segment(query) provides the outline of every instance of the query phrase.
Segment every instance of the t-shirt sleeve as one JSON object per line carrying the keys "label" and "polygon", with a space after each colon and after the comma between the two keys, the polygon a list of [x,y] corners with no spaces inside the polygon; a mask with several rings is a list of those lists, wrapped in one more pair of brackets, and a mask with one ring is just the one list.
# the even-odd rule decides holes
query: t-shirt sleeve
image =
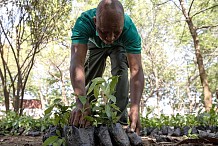
{"label": "t-shirt sleeve", "polygon": [[71,39],[73,44],[87,44],[90,36],[90,30],[88,25],[88,21],[83,18],[79,17],[76,22],[73,28],[72,29],[72,34]]}
{"label": "t-shirt sleeve", "polygon": [[127,53],[138,54],[142,53],[141,52],[141,38],[137,30],[135,25],[133,24],[135,23],[132,23],[128,30],[125,32],[124,37],[124,43]]}

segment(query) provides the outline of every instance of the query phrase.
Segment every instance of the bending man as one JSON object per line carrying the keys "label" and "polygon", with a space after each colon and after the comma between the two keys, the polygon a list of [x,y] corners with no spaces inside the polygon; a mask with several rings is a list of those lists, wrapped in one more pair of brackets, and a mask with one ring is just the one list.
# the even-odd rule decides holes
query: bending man
{"label": "bending man", "polygon": [[[89,85],[92,79],[102,76],[106,65],[106,58],[110,56],[111,64],[111,74],[114,76],[118,75],[120,76],[117,84],[115,96],[117,97],[117,105],[121,110],[119,122],[124,125],[127,124],[128,116],[126,108],[129,98],[129,88],[130,90],[130,109],[129,113],[130,127],[132,131],[136,131],[138,133],[140,128],[139,111],[140,101],[144,85],[144,78],[141,60],[141,39],[134,24],[129,16],[125,14],[122,4],[117,0],[102,0],[99,4],[97,8],[83,12],[79,18],[78,18],[72,31],[71,63],[70,68],[71,81],[75,94],[85,96],[86,94],[86,89],[85,87]],[[70,123],[76,126],[86,126],[90,123],[84,119],[80,110],[83,106],[76,96],[76,108],[72,110],[70,121]],[[83,115],[90,115],[89,102],[85,105],[87,109]],[[130,85],[128,81],[128,67],[130,70]]]}

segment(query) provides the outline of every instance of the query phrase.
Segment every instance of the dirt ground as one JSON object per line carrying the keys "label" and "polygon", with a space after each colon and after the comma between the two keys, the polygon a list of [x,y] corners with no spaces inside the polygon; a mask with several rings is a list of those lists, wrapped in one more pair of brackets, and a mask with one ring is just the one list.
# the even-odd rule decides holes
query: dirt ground
{"label": "dirt ground", "polygon": [[41,146],[42,144],[42,136],[33,137],[29,136],[0,136],[0,146]]}
{"label": "dirt ground", "polygon": [[[42,146],[42,136],[33,137],[31,136],[0,136],[0,146]],[[144,146],[174,146],[178,145],[183,146],[197,146],[202,145],[202,143],[201,142],[187,143],[180,144],[176,143],[168,142],[163,142],[159,143],[153,142],[155,141],[150,138],[146,137],[142,137],[143,142]],[[213,146],[213,144],[203,144],[205,146]]]}
{"label": "dirt ground", "polygon": [[[42,136],[33,137],[31,136],[0,136],[0,146],[41,146],[42,144]],[[145,138],[142,138],[143,141],[145,146],[148,146],[152,144],[152,140],[144,137]]]}

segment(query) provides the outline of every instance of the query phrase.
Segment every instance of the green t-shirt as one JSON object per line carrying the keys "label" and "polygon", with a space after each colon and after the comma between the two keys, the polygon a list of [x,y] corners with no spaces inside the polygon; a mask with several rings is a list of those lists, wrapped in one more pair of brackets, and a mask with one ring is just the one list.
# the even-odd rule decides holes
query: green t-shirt
{"label": "green t-shirt", "polygon": [[82,13],[80,17],[77,20],[73,28],[72,29],[72,37],[71,35],[72,43],[75,44],[87,44],[89,40],[90,41],[95,44],[98,48],[103,48],[117,46],[123,46],[126,50],[127,53],[138,54],[142,53],[141,52],[141,39],[134,24],[129,16],[125,14],[124,21],[124,27],[122,33],[118,39],[112,44],[108,45],[106,44],[100,39],[96,30],[96,27],[94,23],[93,17],[96,16],[96,8],[95,8]]}

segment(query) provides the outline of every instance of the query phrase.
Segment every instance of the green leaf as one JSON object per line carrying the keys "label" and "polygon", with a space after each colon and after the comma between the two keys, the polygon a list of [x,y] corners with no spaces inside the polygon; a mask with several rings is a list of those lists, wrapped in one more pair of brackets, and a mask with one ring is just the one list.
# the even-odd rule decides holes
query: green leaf
{"label": "green leaf", "polygon": [[94,88],[94,94],[95,98],[98,98],[99,94],[99,89],[100,91],[99,85],[96,85]]}
{"label": "green leaf", "polygon": [[56,130],[56,132],[57,136],[61,137],[61,133],[60,130]]}
{"label": "green leaf", "polygon": [[63,143],[65,143],[65,139],[63,138],[60,139],[59,138],[57,142],[58,146],[60,146],[62,144],[66,145]]}
{"label": "green leaf", "polygon": [[116,110],[119,111],[120,111],[119,107],[114,104],[111,104],[111,107]]}
{"label": "green leaf", "polygon": [[60,146],[58,142],[55,142],[51,145],[54,146]]}
{"label": "green leaf", "polygon": [[61,111],[63,112],[68,111],[66,110],[70,107],[68,106],[62,106]]}
{"label": "green leaf", "polygon": [[95,105],[92,109],[92,111],[95,111],[100,110],[98,111],[102,110],[102,107],[96,106]]}
{"label": "green leaf", "polygon": [[78,97],[82,104],[85,105],[87,101],[87,100],[86,96],[80,96]]}
{"label": "green leaf", "polygon": [[89,88],[87,94],[88,95],[92,92],[97,84],[101,84],[106,81],[101,77],[98,77],[94,79],[93,78],[92,83]]}
{"label": "green leaf", "polygon": [[104,86],[101,84],[99,85],[103,92],[107,91],[106,90],[105,86]]}
{"label": "green leaf", "polygon": [[118,82],[119,76],[113,76],[110,78],[108,78],[112,80],[109,85],[110,85],[110,93],[114,93],[117,82]]}
{"label": "green leaf", "polygon": [[105,92],[106,95],[110,95],[111,93],[110,94],[111,89],[110,91],[110,85],[107,85]]}
{"label": "green leaf", "polygon": [[108,98],[115,103],[116,103],[116,97],[113,95],[109,95]]}
{"label": "green leaf", "polygon": [[107,81],[104,81],[106,80],[101,77],[97,77],[91,81],[97,84],[100,84]]}
{"label": "green leaf", "polygon": [[52,136],[48,138],[48,140],[47,138],[43,144],[43,146],[47,146],[54,143],[58,138],[58,136]]}
{"label": "green leaf", "polygon": [[191,127],[188,131],[188,134],[191,134],[192,130],[192,129]]}
{"label": "green leaf", "polygon": [[86,116],[83,118],[91,122],[95,120],[93,117],[89,116]]}
{"label": "green leaf", "polygon": [[60,117],[56,114],[53,122],[54,125],[58,125],[60,121]]}
{"label": "green leaf", "polygon": [[106,114],[108,118],[111,118],[111,107],[107,104],[106,103],[105,110]]}
{"label": "green leaf", "polygon": [[98,82],[92,82],[92,83],[89,88],[87,94],[88,95],[93,91],[97,83]]}
{"label": "green leaf", "polygon": [[62,100],[59,98],[58,98],[54,100],[54,103],[57,104],[61,102]]}
{"label": "green leaf", "polygon": [[45,115],[49,114],[50,112],[51,114],[52,109],[53,111],[54,105],[53,105],[51,106],[44,111]]}

